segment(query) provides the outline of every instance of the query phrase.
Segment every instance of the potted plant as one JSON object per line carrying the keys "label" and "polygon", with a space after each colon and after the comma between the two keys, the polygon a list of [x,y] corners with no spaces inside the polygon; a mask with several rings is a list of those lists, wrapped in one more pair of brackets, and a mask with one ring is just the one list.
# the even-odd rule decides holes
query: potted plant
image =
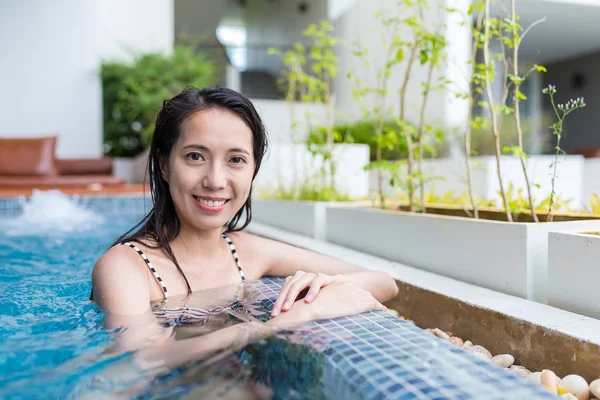
{"label": "potted plant", "polygon": [[[331,84],[338,71],[337,64],[338,60],[333,51],[339,40],[331,36],[332,25],[325,20],[318,25],[312,24],[302,33],[312,41],[308,49],[299,42],[292,49],[282,52],[278,49],[270,49],[270,53],[279,55],[286,66],[281,81],[292,118],[293,143],[275,143],[257,177],[253,197],[253,216],[254,220],[320,239],[324,239],[325,225],[325,209],[330,206],[348,204],[357,199],[368,196],[368,175],[362,168],[368,163],[369,147],[364,144],[340,144],[340,134],[335,125],[335,97],[332,92]],[[317,105],[322,111],[321,115],[313,115],[304,104]],[[303,110],[302,115],[297,115],[297,109]],[[319,129],[311,128],[318,125]]]}
{"label": "potted plant", "polygon": [[[551,86],[544,90],[555,110],[555,122],[552,127],[556,139],[555,154],[547,157],[540,177],[533,175],[529,157],[524,150],[523,134],[518,103],[525,100],[519,89],[530,73],[544,71],[543,67],[535,65],[522,76],[516,68],[509,74],[508,66],[518,65],[518,49],[521,29],[517,24],[513,1],[507,18],[490,18],[490,3],[471,5],[469,21],[476,12],[481,22],[479,31],[474,32],[475,46],[484,52],[484,61],[475,65],[471,83],[475,94],[485,94],[485,101],[479,100],[493,121],[474,118],[468,123],[489,124],[493,140],[493,156],[488,157],[488,167],[496,176],[496,182],[481,179],[487,173],[472,171],[465,195],[453,206],[429,204],[424,194],[431,185],[426,175],[447,175],[458,165],[456,160],[433,160],[430,164],[414,162],[421,159],[417,132],[408,138],[415,157],[404,162],[385,166],[393,183],[405,192],[406,202],[382,209],[374,207],[327,209],[326,240],[426,270],[534,301],[545,302],[548,294],[548,232],[600,230],[600,220],[595,215],[556,213],[567,209],[568,202],[560,200],[556,176],[558,165],[563,168],[560,143],[565,117],[585,105],[582,99],[572,100],[562,106],[555,103],[556,88]],[[495,99],[490,83],[494,72],[489,49],[490,39],[499,41],[505,50],[501,54],[506,69],[503,75],[505,80],[499,104],[487,99]],[[423,51],[429,51],[425,39],[427,32],[422,25],[409,18],[415,41],[402,42],[404,54],[412,54],[414,43]],[[517,140],[513,146],[502,147],[502,115],[513,115]],[[536,184],[549,172],[552,177],[538,188]],[[440,185],[447,191],[453,189],[451,182],[441,181]],[[497,200],[483,202],[481,198],[497,193]],[[576,181],[581,179],[581,169],[575,168]],[[464,158],[471,160],[472,154],[467,150]],[[522,179],[517,185],[508,177]],[[512,105],[506,102],[512,90]],[[426,62],[437,59],[431,56],[425,57]],[[406,78],[410,63],[404,70]]]}

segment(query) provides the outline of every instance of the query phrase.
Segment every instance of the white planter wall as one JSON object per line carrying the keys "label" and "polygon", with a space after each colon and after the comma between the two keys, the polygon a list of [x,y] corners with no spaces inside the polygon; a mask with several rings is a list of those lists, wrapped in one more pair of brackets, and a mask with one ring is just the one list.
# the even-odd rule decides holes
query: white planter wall
{"label": "white planter wall", "polygon": [[[439,177],[443,179],[433,181],[427,185],[427,191],[435,190],[436,195],[442,195],[453,190],[457,196],[467,192],[466,167],[464,159],[456,159],[446,158],[442,159],[424,160],[424,173],[427,178]],[[570,205],[576,209],[588,203],[584,188],[584,173],[587,161],[581,156],[576,156],[559,157],[559,163],[557,167],[556,192],[560,199],[572,199]],[[472,157],[472,173],[474,195],[496,200],[501,206],[501,198],[498,193],[499,187],[495,157],[491,156]],[[537,155],[531,157],[528,163],[528,175],[531,183],[534,199],[538,202],[547,197],[551,192],[551,180],[552,170],[550,166],[554,161],[554,156]],[[501,165],[504,186],[506,190],[511,181],[516,189],[521,188],[526,195],[526,187],[519,158],[503,155]],[[376,172],[371,170],[370,177],[370,190],[376,190],[377,185]],[[386,193],[393,195],[394,191],[389,185],[389,178],[384,180]],[[596,164],[596,170],[600,172],[600,165]],[[532,185],[536,183],[540,185],[539,189]],[[590,163],[589,171],[594,166]],[[587,177],[586,184],[591,179]]]}
{"label": "white planter wall", "polygon": [[126,184],[140,184],[144,183],[145,174],[147,169],[147,163],[148,151],[146,151],[135,157],[128,158],[122,157],[124,158],[119,157],[113,158],[113,175],[117,176],[125,180]]}
{"label": "white planter wall", "polygon": [[[321,162],[309,153],[305,144],[273,144],[264,159],[254,185],[255,193],[259,194],[262,190],[274,189],[278,187],[284,187],[288,188],[295,184],[300,184],[316,174],[319,170]],[[337,189],[342,193],[357,199],[367,197],[369,193],[369,176],[363,167],[369,163],[369,149],[367,145],[357,144],[342,144],[335,146],[333,157],[336,167],[335,181]]]}
{"label": "white planter wall", "polygon": [[327,213],[326,237],[327,241],[459,280],[542,303],[546,301],[547,289],[548,232],[553,231],[600,229],[600,221],[578,221],[532,224],[477,220],[466,218],[406,213],[369,209],[354,209],[328,208]]}
{"label": "white planter wall", "polygon": [[549,263],[548,286],[548,304],[569,311],[600,319],[600,291],[598,287],[600,280],[600,236],[583,234],[572,232],[549,233],[549,244],[548,255]]}
{"label": "white planter wall", "polygon": [[267,200],[252,198],[252,214],[253,220],[292,232],[320,240],[325,240],[326,230],[326,209],[333,207],[358,207],[367,205],[369,202],[327,202],[293,201]]}

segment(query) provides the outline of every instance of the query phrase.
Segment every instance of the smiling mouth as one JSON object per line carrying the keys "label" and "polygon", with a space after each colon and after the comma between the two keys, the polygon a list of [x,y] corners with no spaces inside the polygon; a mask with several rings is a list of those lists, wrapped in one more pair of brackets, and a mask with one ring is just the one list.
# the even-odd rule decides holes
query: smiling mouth
{"label": "smiling mouth", "polygon": [[224,205],[225,203],[229,201],[229,199],[211,200],[201,197],[197,196],[193,196],[196,201],[206,206],[211,207],[220,207]]}

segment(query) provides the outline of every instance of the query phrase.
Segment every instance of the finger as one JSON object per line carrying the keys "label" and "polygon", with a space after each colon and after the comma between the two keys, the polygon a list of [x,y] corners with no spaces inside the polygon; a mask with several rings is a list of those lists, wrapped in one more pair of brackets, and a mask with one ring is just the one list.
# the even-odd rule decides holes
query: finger
{"label": "finger", "polygon": [[311,282],[309,291],[305,297],[305,301],[306,303],[310,303],[318,294],[323,286],[325,286],[330,282],[326,282],[322,277],[318,276]]}
{"label": "finger", "polygon": [[273,306],[271,314],[273,316],[275,316],[280,312],[282,304],[287,295],[291,282],[298,276],[288,276],[285,280],[280,290],[280,292]]}
{"label": "finger", "polygon": [[375,309],[378,310],[386,312],[388,311],[388,308],[384,305],[378,301],[376,299],[376,304]]}
{"label": "finger", "polygon": [[299,279],[295,282],[291,284],[284,303],[283,304],[281,310],[286,311],[290,309],[297,298],[300,292],[310,285],[310,284],[315,278],[315,274],[306,274]]}

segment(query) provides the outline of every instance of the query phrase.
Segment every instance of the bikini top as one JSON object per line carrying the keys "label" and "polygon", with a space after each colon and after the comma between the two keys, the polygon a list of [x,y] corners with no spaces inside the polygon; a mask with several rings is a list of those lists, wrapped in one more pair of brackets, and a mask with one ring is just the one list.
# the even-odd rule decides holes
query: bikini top
{"label": "bikini top", "polygon": [[[219,314],[237,303],[237,294],[235,299],[231,305],[220,306],[209,309],[203,309],[195,307],[181,307],[168,309],[164,306],[168,301],[168,290],[166,284],[143,251],[134,244],[130,242],[123,242],[118,244],[130,247],[136,251],[145,262],[155,278],[162,287],[164,295],[163,301],[152,308],[153,313],[164,323],[170,325],[174,324],[178,325],[183,324],[202,324],[207,323],[211,316]],[[242,284],[245,283],[245,276],[241,266],[238,254],[232,240],[224,233],[220,236],[227,242],[238,269],[241,278]]]}

